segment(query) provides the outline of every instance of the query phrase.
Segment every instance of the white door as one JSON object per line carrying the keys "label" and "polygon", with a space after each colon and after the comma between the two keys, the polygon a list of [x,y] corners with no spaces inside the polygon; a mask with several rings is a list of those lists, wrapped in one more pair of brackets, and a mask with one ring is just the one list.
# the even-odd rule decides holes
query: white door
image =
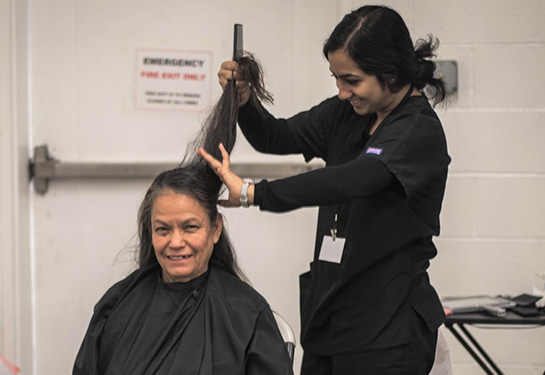
{"label": "white door", "polygon": [[[213,104],[221,93],[215,76],[220,64],[232,55],[232,30],[235,23],[244,24],[244,48],[256,54],[265,69],[266,80],[277,99],[273,114],[288,116],[336,93],[334,83],[329,76],[327,62],[321,56],[322,43],[338,19],[337,3],[328,0],[270,1],[240,0],[234,3],[219,0],[196,2],[175,0],[141,1],[28,0],[28,9],[20,9],[18,17],[28,16],[29,109],[31,129],[30,147],[47,145],[52,156],[64,163],[176,163],[184,153],[186,143],[199,128],[207,111],[185,108],[136,108],[143,70],[137,61],[140,50],[179,54],[206,54],[209,65],[210,84],[203,93]],[[137,208],[151,179],[111,179],[67,178],[51,180],[45,193],[30,192],[32,216],[29,270],[31,313],[20,322],[30,327],[32,359],[22,358],[24,374],[69,374],[96,302],[111,285],[135,268],[134,253]],[[227,225],[242,266],[257,290],[298,330],[298,275],[307,270],[312,257],[316,210],[312,208],[281,215],[260,212],[253,208],[225,211]],[[273,157],[258,154],[241,138],[232,155],[234,162],[302,162],[302,157]]]}
{"label": "white door", "polygon": [[27,36],[27,2],[23,0],[0,0],[0,355],[15,363],[26,363],[30,369],[33,361],[32,344],[32,273],[30,221],[30,203],[31,195],[29,191],[28,172],[29,145],[28,86],[29,79],[27,68],[28,53],[26,40]]}

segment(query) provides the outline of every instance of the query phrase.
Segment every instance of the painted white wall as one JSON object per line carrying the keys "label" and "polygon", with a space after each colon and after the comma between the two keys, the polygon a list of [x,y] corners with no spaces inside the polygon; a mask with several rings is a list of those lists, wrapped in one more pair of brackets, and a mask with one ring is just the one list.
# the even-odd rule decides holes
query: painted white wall
{"label": "painted white wall", "polygon": [[[1,267],[0,290],[0,326],[1,330],[0,353],[6,353],[10,358],[15,358],[15,333],[12,326],[8,326],[5,322],[12,321],[15,315],[13,305],[15,294],[12,290],[13,278],[12,264],[14,264],[13,243],[14,228],[10,219],[13,214],[12,199],[13,195],[12,178],[15,174],[12,167],[13,151],[13,144],[11,135],[13,126],[12,111],[13,96],[12,91],[11,57],[12,35],[11,29],[12,21],[8,16],[7,21],[1,22],[0,44],[0,164],[0,208],[1,212],[0,219],[0,263]],[[3,0],[0,4],[0,14],[10,14],[11,5],[9,1]],[[2,213],[9,212],[9,216]]]}
{"label": "painted white wall", "polygon": [[[265,68],[266,79],[277,100],[272,110],[276,115],[291,115],[336,92],[320,50],[323,41],[344,13],[363,2],[348,0],[265,1],[261,0],[214,1],[189,3],[174,0],[140,1],[28,0],[28,12],[23,8],[12,17],[16,27],[28,16],[29,72],[18,66],[10,84],[0,77],[0,85],[20,88],[30,81],[31,146],[47,143],[53,155],[63,161],[175,161],[183,154],[185,141],[197,130],[205,114],[139,111],[134,108],[135,52],[138,47],[212,51],[215,68],[231,55],[233,23],[245,24],[245,48],[255,53]],[[440,295],[527,293],[537,282],[536,273],[545,270],[545,106],[545,0],[458,0],[390,0],[383,2],[397,9],[407,21],[414,39],[432,33],[440,38],[439,58],[457,60],[459,69],[459,89],[447,109],[440,109],[453,159],[442,217],[442,235],[437,241],[439,256],[431,263],[430,276]],[[19,321],[34,325],[34,363],[24,355],[19,357],[26,374],[69,373],[94,305],[105,289],[131,270],[137,208],[149,181],[77,181],[53,181],[45,197],[31,193],[33,204],[34,304]],[[282,215],[263,213],[253,208],[224,211],[242,265],[257,289],[298,329],[297,275],[307,270],[311,257],[316,210],[306,209]],[[526,330],[473,330],[505,372],[526,375],[541,373],[545,367],[545,329]],[[25,160],[12,145],[29,143],[24,112],[26,101],[18,99],[17,120],[7,118],[5,97],[0,95],[2,109],[0,141],[3,159],[0,197],[2,217],[20,220],[25,204],[23,169],[9,167]],[[24,243],[25,225],[2,223],[1,260],[15,261],[10,247],[28,251]],[[456,375],[469,375],[481,373],[472,359],[447,332]],[[255,152],[241,137],[233,156],[234,161],[298,161],[302,158],[264,156]],[[14,279],[17,284],[26,278],[24,269],[30,269],[30,259],[24,256]],[[14,318],[2,301],[2,333]],[[2,289],[4,294],[10,279],[2,262]],[[0,0],[3,10],[26,1]],[[16,50],[24,49],[25,39],[10,39]],[[0,60],[1,77],[11,73],[4,60]],[[24,201],[22,210],[14,208],[9,197]],[[1,22],[2,42],[11,28]],[[12,176],[15,185],[4,182],[5,172]],[[3,338],[3,350],[9,351],[10,339]],[[28,348],[30,344],[24,341],[12,345]],[[221,89],[213,84],[213,95],[218,96]],[[302,353],[296,352],[297,368]]]}
{"label": "painted white wall", "polygon": [[29,144],[28,121],[28,111],[27,30],[27,0],[0,0],[0,353],[14,363],[25,363],[25,369],[31,369],[33,361],[32,340],[32,318],[31,295],[32,281],[30,244],[31,240],[30,227],[30,202],[28,171]]}

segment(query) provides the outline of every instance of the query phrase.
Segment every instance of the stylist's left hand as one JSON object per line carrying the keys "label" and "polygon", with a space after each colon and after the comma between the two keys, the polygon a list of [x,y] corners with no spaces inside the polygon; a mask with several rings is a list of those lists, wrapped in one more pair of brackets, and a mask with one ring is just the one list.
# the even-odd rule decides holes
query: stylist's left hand
{"label": "stylist's left hand", "polygon": [[228,199],[224,200],[218,200],[218,205],[225,207],[237,207],[241,206],[240,201],[240,194],[243,182],[241,178],[231,171],[230,166],[230,161],[229,154],[220,142],[219,148],[221,152],[223,160],[221,162],[208,153],[201,147],[197,150],[197,154],[202,157],[225,185],[229,191]]}

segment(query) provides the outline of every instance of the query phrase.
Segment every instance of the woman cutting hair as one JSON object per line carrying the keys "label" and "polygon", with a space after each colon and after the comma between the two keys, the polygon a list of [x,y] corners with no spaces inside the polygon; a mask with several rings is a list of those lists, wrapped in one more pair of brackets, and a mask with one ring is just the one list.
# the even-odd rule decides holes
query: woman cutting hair
{"label": "woman cutting hair", "polygon": [[[333,31],[322,49],[338,88],[338,95],[288,119],[277,119],[268,113],[263,118],[259,113],[266,110],[260,105],[247,100],[251,86],[247,82],[245,69],[234,62],[224,62],[218,74],[222,86],[235,79],[239,95],[239,125],[246,138],[257,151],[276,154],[302,154],[307,162],[316,156],[326,161],[326,167],[289,178],[255,183],[242,179],[230,170],[228,150],[221,146],[222,162],[208,153],[209,147],[198,151],[228,187],[230,196],[219,204],[232,207],[254,205],[265,211],[283,212],[307,206],[319,206],[315,253],[309,271],[301,276],[301,340],[304,351],[301,375],[397,374],[428,375],[433,363],[438,329],[444,319],[442,306],[427,274],[428,262],[438,254],[431,237],[439,235],[439,219],[450,159],[441,122],[429,102],[439,103],[446,97],[443,81],[434,78],[435,64],[430,60],[437,45],[432,37],[413,43],[406,25],[398,12],[383,6],[364,6],[346,15]],[[423,93],[426,86],[429,98]]]}

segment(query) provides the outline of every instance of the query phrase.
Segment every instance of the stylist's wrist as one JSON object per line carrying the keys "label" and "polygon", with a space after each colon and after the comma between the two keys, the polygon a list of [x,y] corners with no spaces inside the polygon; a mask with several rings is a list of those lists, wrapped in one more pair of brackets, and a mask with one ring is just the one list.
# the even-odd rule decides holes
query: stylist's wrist
{"label": "stylist's wrist", "polygon": [[248,202],[250,206],[254,205],[254,201],[255,185],[254,183],[253,183],[249,185],[248,190]]}

